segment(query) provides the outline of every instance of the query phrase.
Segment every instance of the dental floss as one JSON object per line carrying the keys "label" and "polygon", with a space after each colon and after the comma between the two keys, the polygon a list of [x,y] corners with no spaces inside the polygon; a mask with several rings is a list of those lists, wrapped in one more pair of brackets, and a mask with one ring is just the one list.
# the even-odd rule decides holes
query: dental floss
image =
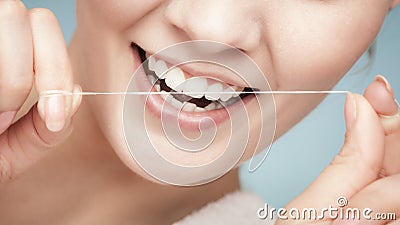
{"label": "dental floss", "polygon": [[239,92],[234,91],[230,92],[223,92],[225,91],[217,92],[76,92],[74,93],[69,91],[59,90],[47,90],[49,91],[44,91],[40,93],[40,97],[63,96],[69,96],[78,95],[85,96],[108,95],[166,95],[175,94],[173,95],[182,94],[186,95],[191,94],[238,94],[236,95],[243,94],[292,94],[296,95],[307,94],[346,94],[351,92],[349,91],[345,91],[341,90],[335,91],[261,91]]}

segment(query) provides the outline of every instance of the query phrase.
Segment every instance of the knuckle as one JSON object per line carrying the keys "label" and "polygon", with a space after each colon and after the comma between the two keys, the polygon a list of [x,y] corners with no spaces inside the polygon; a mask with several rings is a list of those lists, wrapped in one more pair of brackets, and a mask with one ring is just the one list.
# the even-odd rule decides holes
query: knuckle
{"label": "knuckle", "polygon": [[29,11],[31,17],[35,19],[35,18],[42,21],[57,21],[55,16],[53,12],[51,10],[44,8],[34,8]]}
{"label": "knuckle", "polygon": [[3,96],[7,95],[12,96],[15,94],[19,95],[19,94],[23,93],[27,93],[31,91],[33,81],[33,77],[31,76],[0,76],[1,79],[0,84],[0,92],[1,96]]}
{"label": "knuckle", "polygon": [[400,112],[399,112],[395,115],[390,117],[382,118],[381,117],[381,121],[385,131],[385,135],[390,135],[399,131],[400,131]]}
{"label": "knuckle", "polygon": [[353,155],[350,155],[343,153],[344,149],[342,149],[342,150],[339,154],[334,157],[330,164],[332,166],[345,165],[352,164],[353,162],[357,157]]}
{"label": "knuckle", "polygon": [[7,181],[12,179],[13,175],[13,170],[11,164],[4,156],[0,155],[0,183],[3,183]]}
{"label": "knuckle", "polygon": [[381,169],[379,162],[372,161],[368,159],[362,151],[360,151],[360,147],[353,143],[349,143],[347,141],[341,150],[334,158],[331,162],[329,166],[343,166],[349,168],[353,171],[357,172],[359,174],[363,174],[369,177],[375,178],[379,176]]}
{"label": "knuckle", "polygon": [[0,1],[0,21],[8,21],[3,19],[9,19],[7,20],[14,19],[12,20],[16,19],[23,18],[27,15],[27,10],[24,4],[20,1]]}
{"label": "knuckle", "polygon": [[9,79],[9,77],[4,78],[0,76],[0,107],[1,107],[0,111],[5,110],[7,111],[12,110],[16,110],[20,108],[25,101],[31,91],[33,80],[33,78],[21,79]]}
{"label": "knuckle", "polygon": [[360,147],[358,144],[358,142],[353,141],[351,135],[347,132],[345,136],[345,141],[343,146],[341,150],[338,155],[345,158],[358,157],[360,157]]}
{"label": "knuckle", "polygon": [[44,64],[39,68],[37,70],[35,82],[36,87],[38,90],[59,89],[63,90],[66,89],[70,90],[73,84],[72,70],[68,63],[65,62],[65,59],[51,59],[53,60],[51,64]]}
{"label": "knuckle", "polygon": [[344,145],[340,151],[333,159],[330,164],[331,165],[351,165],[357,167],[358,162],[362,156],[360,151],[359,150],[359,146],[353,143],[346,137]]}

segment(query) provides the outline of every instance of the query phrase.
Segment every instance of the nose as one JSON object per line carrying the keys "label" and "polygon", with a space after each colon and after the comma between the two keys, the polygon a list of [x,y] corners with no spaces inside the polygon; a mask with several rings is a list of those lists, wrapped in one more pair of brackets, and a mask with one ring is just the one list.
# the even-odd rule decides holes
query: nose
{"label": "nose", "polygon": [[248,0],[171,0],[166,7],[165,16],[169,23],[182,31],[192,40],[208,40],[222,42],[233,46],[246,52],[250,52],[258,47],[260,42],[261,34],[260,24],[257,15],[257,7]]}

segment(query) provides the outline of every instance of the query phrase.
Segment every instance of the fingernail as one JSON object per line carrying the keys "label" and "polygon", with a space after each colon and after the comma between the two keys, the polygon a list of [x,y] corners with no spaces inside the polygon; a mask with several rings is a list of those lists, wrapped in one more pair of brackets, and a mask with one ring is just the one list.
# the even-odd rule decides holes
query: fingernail
{"label": "fingernail", "polygon": [[[82,99],[82,95],[75,95],[74,97],[73,95],[72,110],[72,115],[74,115],[78,109],[78,108],[81,103]],[[76,84],[74,86],[73,93],[81,93],[82,91],[82,89],[80,85]]]}
{"label": "fingernail", "polygon": [[346,126],[347,130],[350,130],[353,126],[356,120],[357,114],[357,109],[356,100],[354,94],[350,93],[348,93],[346,99],[346,111],[345,115],[346,121]]}
{"label": "fingernail", "polygon": [[7,111],[9,112],[4,112],[0,113],[0,132],[1,132],[8,128],[11,124],[17,112],[18,111]]}
{"label": "fingernail", "polygon": [[394,98],[394,93],[392,88],[390,84],[385,77],[381,75],[377,75],[376,77],[375,75],[375,81],[379,82],[386,87],[386,89]]}
{"label": "fingernail", "polygon": [[64,96],[51,96],[46,99],[45,108],[45,122],[48,129],[53,132],[57,132],[61,131],[64,127],[65,123],[65,100]]}

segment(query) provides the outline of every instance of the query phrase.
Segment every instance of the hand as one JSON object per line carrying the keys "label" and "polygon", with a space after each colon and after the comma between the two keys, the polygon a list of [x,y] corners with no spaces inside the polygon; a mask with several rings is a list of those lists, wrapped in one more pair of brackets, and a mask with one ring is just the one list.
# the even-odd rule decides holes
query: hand
{"label": "hand", "polygon": [[[347,131],[345,143],[341,151],[315,181],[302,193],[284,208],[288,209],[295,208],[301,210],[305,208],[315,208],[319,215],[322,209],[330,206],[339,208],[337,201],[339,197],[345,197],[348,201],[347,208],[357,208],[361,210],[369,207],[374,211],[370,215],[373,219],[376,213],[396,213],[398,218],[400,214],[400,119],[398,106],[395,102],[393,92],[388,82],[382,76],[377,76],[376,80],[368,86],[364,95],[348,94],[346,101],[345,114]],[[275,224],[345,224],[340,219],[334,220],[326,213],[324,219],[316,220],[280,220]],[[367,220],[361,216],[361,220],[354,220],[347,224],[384,224],[395,221],[381,220]],[[399,219],[395,222],[400,223]]]}
{"label": "hand", "polygon": [[71,131],[71,118],[80,104],[81,98],[77,95],[73,97],[54,96],[50,98],[40,98],[38,103],[34,105],[26,115],[12,124],[15,119],[16,112],[20,109],[33,89],[40,93],[47,90],[62,90],[72,92],[80,91],[80,87],[73,84],[73,76],[65,42],[61,30],[55,17],[49,10],[39,9],[27,10],[21,1],[0,1],[0,183],[9,180],[21,173],[46,154],[46,150],[65,140]]}

